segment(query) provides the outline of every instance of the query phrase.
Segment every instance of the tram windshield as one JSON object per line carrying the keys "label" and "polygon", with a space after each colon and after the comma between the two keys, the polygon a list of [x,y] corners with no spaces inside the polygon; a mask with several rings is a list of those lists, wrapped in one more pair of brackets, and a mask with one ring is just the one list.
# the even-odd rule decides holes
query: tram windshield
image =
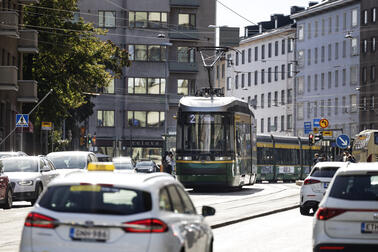
{"label": "tram windshield", "polygon": [[232,131],[232,126],[230,118],[227,113],[199,113],[188,112],[182,113],[178,122],[177,147],[178,151],[188,154],[203,154],[210,153],[226,155],[230,155],[232,150],[232,145],[230,139],[230,135]]}

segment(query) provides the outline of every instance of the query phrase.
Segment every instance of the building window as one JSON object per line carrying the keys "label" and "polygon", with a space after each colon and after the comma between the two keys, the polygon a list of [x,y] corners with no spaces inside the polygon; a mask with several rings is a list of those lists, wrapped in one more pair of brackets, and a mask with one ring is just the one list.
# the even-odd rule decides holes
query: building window
{"label": "building window", "polygon": [[225,64],[222,64],[221,71],[221,75],[222,79],[225,78]]}
{"label": "building window", "polygon": [[314,77],[314,90],[317,91],[318,89],[318,74],[315,74]]}
{"label": "building window", "polygon": [[326,20],[322,19],[322,23],[321,26],[322,24],[321,31],[321,35],[324,36],[325,34],[325,21]]}
{"label": "building window", "polygon": [[281,80],[284,80],[285,78],[285,65],[283,65],[285,64],[281,65]]}
{"label": "building window", "polygon": [[328,72],[328,89],[331,89],[332,85],[332,72]]}
{"label": "building window", "polygon": [[351,112],[357,112],[357,97],[354,93],[353,95],[350,95],[350,104]]}
{"label": "building window", "polygon": [[269,92],[268,95],[268,108],[272,107],[271,106],[271,92]]}
{"label": "building window", "polygon": [[261,71],[261,84],[264,84],[265,80],[265,71],[263,68]]}
{"label": "building window", "polygon": [[337,41],[335,44],[335,60],[338,60],[339,56],[339,44]]}
{"label": "building window", "polygon": [[179,28],[184,29],[195,29],[196,25],[196,15],[194,14],[189,14],[179,13],[178,16],[178,24]]}
{"label": "building window", "polygon": [[285,126],[284,128],[285,124],[285,116],[283,115],[281,115],[281,131],[285,131]]}
{"label": "building window", "polygon": [[239,53],[237,52],[235,52],[235,65],[238,66],[239,64]]}
{"label": "building window", "polygon": [[372,52],[375,52],[376,50],[376,37],[372,37]]}
{"label": "building window", "polygon": [[343,29],[345,32],[347,25],[347,14],[345,11],[343,14]]}
{"label": "building window", "polygon": [[309,102],[307,102],[307,117],[308,119],[311,118],[311,103]]}
{"label": "building window", "polygon": [[128,126],[133,127],[160,127],[164,125],[165,118],[165,114],[164,112],[154,111],[128,111]]}
{"label": "building window", "polygon": [[271,58],[272,56],[272,44],[270,43],[268,43],[268,58]]}
{"label": "building window", "polygon": [[342,98],[342,111],[343,113],[347,113],[348,112],[346,104],[346,98],[344,95]]}
{"label": "building window", "polygon": [[161,78],[135,78],[129,77],[128,80],[128,94],[165,94],[165,89],[166,83],[165,79]]}
{"label": "building window", "polygon": [[238,89],[239,76],[237,74],[235,77],[235,89]]}
{"label": "building window", "polygon": [[253,106],[255,110],[257,107],[258,100],[257,95],[254,95]]}
{"label": "building window", "polygon": [[365,85],[367,82],[367,69],[368,68],[364,67],[362,69],[362,81]]}
{"label": "building window", "polygon": [[278,41],[275,41],[275,56],[278,56],[279,52],[278,53],[279,48],[278,50],[279,46]]}
{"label": "building window", "polygon": [[262,117],[260,127],[260,132],[263,133],[264,133],[264,120]]}
{"label": "building window", "polygon": [[274,93],[274,97],[273,104],[274,106],[278,106],[278,91],[275,91]]}
{"label": "building window", "polygon": [[251,81],[252,83],[251,77],[252,79],[252,73],[250,72],[248,72],[248,87],[251,87]]}
{"label": "building window", "polygon": [[351,50],[352,56],[358,55],[358,49],[357,38],[352,38],[351,41]]}
{"label": "building window", "polygon": [[177,82],[177,94],[180,95],[188,95],[189,93],[189,85],[190,81],[187,79],[178,79]]}
{"label": "building window", "polygon": [[312,34],[311,27],[311,23],[308,23],[308,27],[307,31],[308,39],[311,39],[311,34],[312,36],[311,32]]}
{"label": "building window", "polygon": [[365,10],[363,12],[363,23],[366,24],[368,23],[368,12],[369,11]]}
{"label": "building window", "polygon": [[113,79],[111,79],[108,85],[109,86],[104,86],[102,89],[102,93],[105,94],[114,94],[115,88],[115,80]]}
{"label": "building window", "polygon": [[298,53],[298,59],[297,57],[298,66],[299,68],[303,68],[304,66],[304,50],[299,50]]}
{"label": "building window", "polygon": [[308,49],[307,54],[307,62],[308,60],[307,65],[311,65],[311,49]]}
{"label": "building window", "polygon": [[278,118],[276,115],[274,118],[273,130],[272,128],[273,131],[277,131],[278,129]]}
{"label": "building window", "polygon": [[97,113],[97,127],[114,127],[114,110],[108,110],[110,111],[104,110],[98,110]]}
{"label": "building window", "polygon": [[258,83],[258,71],[255,71],[254,74],[254,84],[257,85]]}
{"label": "building window", "polygon": [[289,38],[288,41],[288,50],[289,54],[291,52],[293,52],[294,48],[294,38]]}
{"label": "building window", "polygon": [[315,21],[314,35],[314,37],[318,37],[318,21]]}
{"label": "building window", "polygon": [[314,103],[314,117],[315,119],[318,115],[316,114],[318,114],[317,110],[318,112],[318,103],[316,100]]}
{"label": "building window", "polygon": [[257,61],[258,61],[258,47],[255,47],[254,50],[254,60]]}
{"label": "building window", "polygon": [[311,76],[309,76],[311,75],[307,76],[307,92],[310,93],[311,91]]}
{"label": "building window", "polygon": [[299,41],[304,40],[304,25],[302,24],[303,25],[299,25],[298,28],[298,39],[301,40]]}
{"label": "building window", "polygon": [[374,82],[376,79],[376,66],[374,65],[371,66],[370,76],[371,82]]}
{"label": "building window", "polygon": [[357,9],[353,9],[351,15],[351,19],[352,19],[351,21],[352,27],[356,27],[358,24],[358,13]]}
{"label": "building window", "polygon": [[275,66],[274,75],[274,81],[278,81],[278,73],[279,69],[278,71],[278,66]]}
{"label": "building window", "polygon": [[342,74],[342,85],[345,86],[346,86],[346,69],[343,69]]}
{"label": "building window", "polygon": [[292,129],[292,115],[287,115],[287,127],[288,131],[290,129]]}
{"label": "building window", "polygon": [[140,12],[130,11],[129,14],[129,27],[146,28],[146,27],[153,28],[158,28],[167,27],[167,13],[165,12]]}
{"label": "building window", "polygon": [[375,98],[376,97],[372,96],[370,98],[370,109],[373,110],[375,109]]}
{"label": "building window", "polygon": [[195,54],[194,49],[193,49],[189,47],[177,47],[177,53],[178,57],[177,61],[181,63],[191,63],[195,62]]}
{"label": "building window", "polygon": [[315,48],[314,51],[314,64],[317,64],[318,62],[318,48]]}
{"label": "building window", "polygon": [[281,44],[281,54],[284,55],[285,53],[285,45],[286,47],[285,43],[285,39],[282,39]]}
{"label": "building window", "polygon": [[261,94],[261,108],[264,108],[264,94]]}
{"label": "building window", "polygon": [[242,64],[245,64],[245,50],[242,50]]}
{"label": "building window", "polygon": [[324,100],[321,100],[321,106],[320,104],[321,110],[321,116],[324,117],[325,116],[324,112],[325,108],[325,104]]}
{"label": "building window", "polygon": [[241,88],[243,89],[245,86],[245,76],[244,72],[241,76]]}
{"label": "building window", "polygon": [[287,92],[287,104],[292,104],[293,100],[293,90],[292,89],[288,89]]}
{"label": "building window", "polygon": [[281,90],[281,105],[285,105],[285,90]]}
{"label": "building window", "polygon": [[367,109],[367,97],[363,96],[365,97],[362,97],[362,110],[366,111]]}
{"label": "building window", "polygon": [[231,77],[227,77],[227,90],[231,90]]}
{"label": "building window", "polygon": [[376,21],[376,8],[373,8],[371,13],[372,17],[372,22],[375,23]]}
{"label": "building window", "polygon": [[367,53],[367,47],[368,49],[367,41],[365,38],[363,41],[363,53]]}
{"label": "building window", "polygon": [[232,63],[231,56],[229,53],[227,56],[227,66],[228,68],[231,67]]}
{"label": "building window", "polygon": [[268,83],[272,82],[271,81],[272,69],[270,66],[268,69]]}
{"label": "building window", "polygon": [[330,116],[331,116],[331,99],[328,99],[327,110],[328,111],[327,115]]}
{"label": "building window", "polygon": [[336,96],[335,101],[335,110],[334,111],[336,116],[338,113],[338,99]]}
{"label": "building window", "polygon": [[250,47],[248,50],[248,63],[251,63],[252,57],[252,50]]}
{"label": "building window", "polygon": [[298,85],[297,83],[298,90],[297,90],[299,95],[302,95],[304,92],[304,78],[303,76],[299,76],[298,78],[297,76],[297,81]]}
{"label": "building window", "polygon": [[321,48],[321,62],[324,62],[325,60],[325,48],[323,45]]}
{"label": "building window", "polygon": [[346,41],[343,41],[342,52],[342,57],[345,58],[346,56]]}
{"label": "building window", "polygon": [[271,119],[272,118],[268,117],[267,124],[267,132],[270,132],[271,130]]}
{"label": "building window", "polygon": [[164,112],[154,111],[148,111],[147,114],[147,127],[160,127],[164,126],[165,117],[165,113]]}
{"label": "building window", "polygon": [[293,63],[289,63],[288,66],[288,77],[291,78],[295,75],[294,74]]}
{"label": "building window", "polygon": [[335,32],[338,32],[339,30],[339,17],[340,16],[336,15],[336,19]]}
{"label": "building window", "polygon": [[323,73],[321,73],[321,89],[324,90],[325,86],[325,74]]}
{"label": "building window", "polygon": [[350,77],[351,85],[356,85],[358,82],[358,77],[357,70],[358,72],[357,66],[351,66],[350,69]]}
{"label": "building window", "polygon": [[339,71],[337,70],[335,70],[334,76],[335,74],[334,78],[335,76],[334,80],[335,78],[335,87],[338,87],[339,85]]}
{"label": "building window", "polygon": [[329,34],[332,33],[332,17],[329,17],[328,24],[328,32]]}
{"label": "building window", "polygon": [[131,60],[140,61],[165,61],[166,59],[166,48],[165,46],[157,45],[129,45],[128,47],[130,58]]}
{"label": "building window", "polygon": [[265,59],[265,45],[262,45],[261,48],[261,59]]}
{"label": "building window", "polygon": [[115,24],[116,12],[114,11],[98,11],[99,24],[98,22],[99,27],[104,28],[113,28],[117,25]]}
{"label": "building window", "polygon": [[331,61],[332,55],[332,46],[330,43],[328,46],[328,61]]}

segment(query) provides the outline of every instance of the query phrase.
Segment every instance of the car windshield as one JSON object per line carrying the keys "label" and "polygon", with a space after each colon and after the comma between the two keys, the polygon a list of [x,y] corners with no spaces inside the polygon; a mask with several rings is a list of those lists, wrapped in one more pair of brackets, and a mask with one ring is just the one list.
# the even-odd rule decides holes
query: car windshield
{"label": "car windshield", "polygon": [[147,161],[143,162],[139,162],[135,165],[138,167],[143,166],[153,166],[153,163],[150,161]]}
{"label": "car windshield", "polygon": [[130,163],[124,163],[118,162],[120,163],[114,162],[115,169],[120,170],[130,170],[134,168],[132,164]]}
{"label": "car windshield", "polygon": [[312,172],[310,176],[315,177],[319,177],[332,178],[336,172],[340,167],[315,167]]}
{"label": "car windshield", "polygon": [[361,201],[365,200],[378,201],[378,174],[374,175],[356,175],[338,176],[336,177],[330,192],[330,197],[336,198],[340,199]]}
{"label": "car windshield", "polygon": [[4,159],[0,160],[0,171],[2,167],[4,172],[38,172],[38,163],[36,159],[29,159],[31,158],[26,159],[16,158],[17,159],[11,158],[6,158],[8,159]]}
{"label": "car windshield", "polygon": [[56,156],[52,155],[48,155],[47,158],[51,160],[56,168],[57,169],[85,169],[87,162],[87,156],[85,155],[72,155],[66,154],[68,155],[62,155]]}
{"label": "car windshield", "polygon": [[47,191],[40,200],[39,205],[50,210],[61,212],[82,213],[102,214],[123,215],[129,215],[148,211],[152,209],[152,202],[150,193],[131,189],[99,185],[68,185],[64,186],[53,186],[48,188]]}

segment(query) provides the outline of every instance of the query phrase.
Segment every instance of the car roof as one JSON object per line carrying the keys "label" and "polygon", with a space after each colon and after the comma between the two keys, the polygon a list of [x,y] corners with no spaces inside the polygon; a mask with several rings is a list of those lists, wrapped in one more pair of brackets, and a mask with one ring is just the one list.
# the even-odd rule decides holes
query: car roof
{"label": "car roof", "polygon": [[378,174],[378,162],[361,162],[359,163],[349,163],[348,166],[338,170],[337,175],[365,175],[370,172]]}
{"label": "car roof", "polygon": [[171,183],[176,181],[171,175],[164,173],[143,174],[135,173],[137,174],[126,173],[128,174],[110,172],[108,171],[76,171],[68,174],[64,176],[59,176],[49,184],[49,186],[60,185],[73,185],[82,183],[97,184],[110,184],[116,186],[124,187],[133,188],[146,191],[154,191],[155,185],[157,186],[163,184],[170,182]]}
{"label": "car roof", "polygon": [[85,151],[62,151],[58,152],[53,152],[49,153],[46,155],[47,157],[56,156],[66,156],[68,155],[73,156],[78,155],[76,156],[84,155],[82,156],[86,155],[85,156],[89,154],[93,154],[94,156],[94,153]]}
{"label": "car roof", "polygon": [[349,162],[336,162],[328,161],[326,162],[320,162],[316,163],[316,165],[314,167],[322,169],[322,168],[327,167],[341,167],[339,168],[347,166]]}
{"label": "car roof", "polygon": [[19,160],[30,159],[41,159],[41,157],[35,156],[10,156],[5,159],[7,160],[17,160],[21,159]]}
{"label": "car roof", "polygon": [[132,161],[131,157],[115,157],[111,159],[113,160],[111,161],[115,162],[130,161]]}

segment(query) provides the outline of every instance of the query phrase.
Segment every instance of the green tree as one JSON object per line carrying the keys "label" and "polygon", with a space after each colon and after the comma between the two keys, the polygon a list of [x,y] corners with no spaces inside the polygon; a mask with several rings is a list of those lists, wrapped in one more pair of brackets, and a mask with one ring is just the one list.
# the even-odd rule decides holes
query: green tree
{"label": "green tree", "polygon": [[110,82],[112,78],[117,78],[121,76],[123,67],[130,65],[127,51],[120,48],[110,41],[101,41],[101,35],[105,35],[106,31],[96,28],[90,23],[85,23],[81,17],[76,23],[73,18],[77,8],[77,0],[38,0],[40,2],[24,8],[24,23],[26,28],[38,30],[39,34],[39,53],[25,57],[25,79],[33,79],[38,81],[38,94],[41,99],[51,88],[55,91],[41,104],[35,115],[37,126],[39,121],[46,120],[54,122],[55,127],[60,126],[64,118],[69,118],[74,123],[70,126],[74,127],[76,123],[83,120],[93,113],[93,106],[85,93],[95,92],[99,88],[106,87]]}

